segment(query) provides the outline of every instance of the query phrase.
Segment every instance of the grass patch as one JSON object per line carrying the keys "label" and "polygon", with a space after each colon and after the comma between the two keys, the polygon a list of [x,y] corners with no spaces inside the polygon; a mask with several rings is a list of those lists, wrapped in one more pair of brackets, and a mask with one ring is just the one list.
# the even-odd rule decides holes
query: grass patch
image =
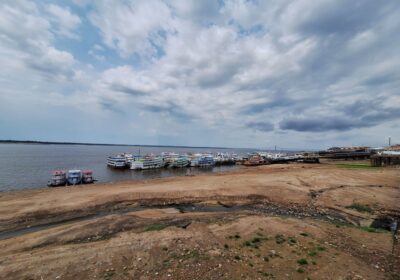
{"label": "grass patch", "polygon": [[229,245],[228,244],[224,244],[224,248],[227,249],[229,249]]}
{"label": "grass patch", "polygon": [[286,240],[284,236],[280,234],[278,234],[275,236],[275,240],[277,244],[281,244],[285,242]]}
{"label": "grass patch", "polygon": [[306,237],[308,236],[308,233],[303,232],[299,234],[303,236]]}
{"label": "grass patch", "polygon": [[373,233],[387,233],[388,231],[383,229],[379,229],[367,226],[358,226],[357,228],[361,229],[361,230]]}
{"label": "grass patch", "polygon": [[307,265],[308,263],[309,262],[305,259],[304,258],[297,260],[297,263],[301,265]]}
{"label": "grass patch", "polygon": [[358,211],[359,212],[363,212],[372,213],[375,211],[372,208],[367,205],[365,205],[358,203],[354,203],[349,206],[346,206],[347,209],[353,209]]}
{"label": "grass patch", "polygon": [[241,257],[237,255],[235,255],[234,258],[236,260],[241,260]]}
{"label": "grass patch", "polygon": [[325,251],[326,249],[326,248],[322,246],[318,246],[315,248],[319,251]]}
{"label": "grass patch", "polygon": [[289,237],[288,241],[290,245],[293,245],[297,243],[297,240],[293,237]]}
{"label": "grass patch", "polygon": [[305,272],[303,268],[302,269],[301,267],[296,270],[298,273],[304,273]]}
{"label": "grass patch", "polygon": [[166,268],[170,267],[172,263],[171,260],[167,259],[165,260],[163,260],[162,265],[165,269]]}
{"label": "grass patch", "polygon": [[368,164],[364,164],[346,163],[337,163],[336,166],[349,169],[353,169],[370,170],[378,170],[383,167],[370,166],[372,165]]}
{"label": "grass patch", "polygon": [[315,251],[311,251],[307,254],[312,257],[314,256],[317,256],[319,254]]}
{"label": "grass patch", "polygon": [[115,272],[113,271],[109,271],[107,272],[103,275],[103,278],[106,280],[107,280],[111,279],[115,274]]}
{"label": "grass patch", "polygon": [[165,224],[151,224],[153,225],[149,225],[145,227],[144,231],[159,231],[164,229],[169,226]]}

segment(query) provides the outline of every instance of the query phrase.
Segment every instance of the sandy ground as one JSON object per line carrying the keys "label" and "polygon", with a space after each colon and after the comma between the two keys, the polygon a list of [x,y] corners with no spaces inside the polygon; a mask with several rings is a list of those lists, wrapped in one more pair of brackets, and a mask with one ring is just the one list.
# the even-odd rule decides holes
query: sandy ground
{"label": "sandy ground", "polygon": [[[360,225],[368,225],[375,219],[383,216],[400,217],[400,169],[351,169],[329,164],[311,165],[291,164],[243,168],[229,173],[160,179],[138,182],[121,182],[78,187],[33,190],[0,194],[0,232],[16,232],[11,237],[0,241],[0,274],[3,279],[308,279],[399,279],[400,275],[400,249],[396,245],[394,253],[391,232],[370,232]],[[203,206],[228,206],[226,210],[185,212],[176,206],[184,204]],[[373,211],[361,212],[347,207],[355,203],[368,206]],[[255,206],[264,211],[245,208],[234,208],[239,205]],[[343,217],[339,220],[331,217]]]}

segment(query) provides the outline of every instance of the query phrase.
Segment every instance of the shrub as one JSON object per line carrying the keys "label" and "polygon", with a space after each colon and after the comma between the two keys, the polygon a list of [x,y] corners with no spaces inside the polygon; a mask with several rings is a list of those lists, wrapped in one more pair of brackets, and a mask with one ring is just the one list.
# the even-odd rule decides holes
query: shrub
{"label": "shrub", "polygon": [[346,208],[351,209],[353,209],[357,211],[362,212],[372,213],[375,211],[372,208],[367,205],[365,205],[358,203],[354,203],[349,206],[346,206]]}
{"label": "shrub", "polygon": [[154,224],[146,226],[144,230],[147,231],[157,231],[165,229],[165,228],[169,226],[165,224]]}
{"label": "shrub", "polygon": [[298,260],[297,259],[297,263],[301,265],[307,265],[308,263],[306,259],[303,258]]}
{"label": "shrub", "polygon": [[286,240],[283,235],[279,234],[278,233],[275,237],[275,240],[277,244],[281,244],[285,242]]}

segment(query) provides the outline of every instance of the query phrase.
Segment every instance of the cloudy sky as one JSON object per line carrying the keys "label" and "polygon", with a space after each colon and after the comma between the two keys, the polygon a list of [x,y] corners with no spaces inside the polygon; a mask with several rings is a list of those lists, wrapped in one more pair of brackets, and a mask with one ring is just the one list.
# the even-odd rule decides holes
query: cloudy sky
{"label": "cloudy sky", "polygon": [[167,1],[157,0],[135,1],[123,0],[119,1],[103,0],[45,1],[1,0],[0,8],[0,139],[20,139],[109,143],[248,147],[323,148],[335,145],[383,145],[390,135],[395,142],[400,142],[400,6],[398,0],[377,1],[373,0],[264,0]]}

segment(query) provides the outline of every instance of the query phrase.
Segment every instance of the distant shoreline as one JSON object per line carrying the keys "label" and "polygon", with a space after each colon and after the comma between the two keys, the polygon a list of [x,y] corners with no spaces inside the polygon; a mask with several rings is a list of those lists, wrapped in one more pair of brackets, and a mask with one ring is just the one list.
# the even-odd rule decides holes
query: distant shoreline
{"label": "distant shoreline", "polygon": [[0,144],[27,144],[50,145],[74,145],[97,146],[115,146],[138,147],[157,147],[184,148],[199,148],[204,149],[208,148],[213,149],[252,149],[250,148],[240,148],[218,147],[212,147],[190,146],[185,146],[163,145],[151,145],[129,144],[118,144],[96,143],[90,143],[68,142],[60,142],[44,141],[22,140],[0,140]]}

